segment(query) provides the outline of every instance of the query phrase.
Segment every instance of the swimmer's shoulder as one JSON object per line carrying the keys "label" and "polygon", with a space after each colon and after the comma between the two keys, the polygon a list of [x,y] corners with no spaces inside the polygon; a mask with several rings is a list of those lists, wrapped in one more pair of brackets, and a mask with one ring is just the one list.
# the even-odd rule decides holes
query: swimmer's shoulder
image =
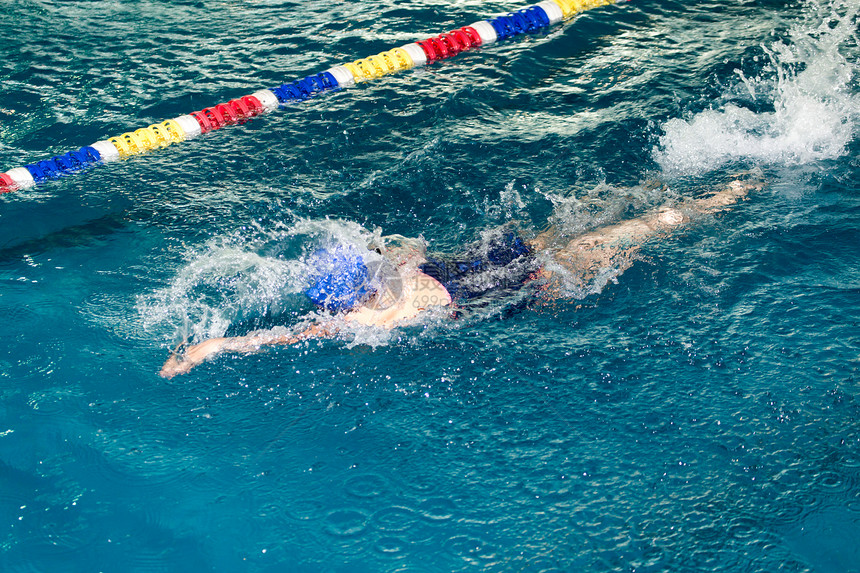
{"label": "swimmer's shoulder", "polygon": [[436,279],[421,271],[416,271],[412,277],[412,291],[407,294],[411,297],[411,302],[412,306],[419,310],[425,310],[430,307],[435,306],[448,306],[452,301],[450,294],[444,286]]}
{"label": "swimmer's shoulder", "polygon": [[440,282],[419,270],[415,270],[401,277],[401,285],[400,294],[397,300],[389,306],[383,307],[375,306],[373,301],[347,314],[345,320],[368,326],[379,326],[387,328],[391,328],[415,318],[421,313],[435,306],[446,306],[452,303],[451,296]]}

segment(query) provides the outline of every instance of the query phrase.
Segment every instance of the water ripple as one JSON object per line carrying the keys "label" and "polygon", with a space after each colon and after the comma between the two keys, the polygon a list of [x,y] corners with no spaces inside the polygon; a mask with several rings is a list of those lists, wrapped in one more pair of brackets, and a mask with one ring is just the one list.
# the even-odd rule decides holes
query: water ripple
{"label": "water ripple", "polygon": [[326,532],[335,537],[355,537],[362,536],[367,530],[369,517],[365,512],[354,509],[342,509],[329,512],[324,519],[325,526],[324,527]]}
{"label": "water ripple", "polygon": [[361,498],[372,498],[380,496],[384,494],[388,491],[388,485],[382,476],[375,474],[366,474],[351,477],[346,481],[345,488],[347,492],[356,497]]}
{"label": "water ripple", "polygon": [[374,549],[379,553],[383,555],[387,558],[403,558],[410,544],[407,540],[397,537],[388,536],[377,539],[374,544]]}
{"label": "water ripple", "polygon": [[410,528],[415,526],[418,517],[415,510],[401,506],[392,506],[380,510],[373,514],[372,519],[376,528],[389,533],[402,532]]}
{"label": "water ripple", "polygon": [[444,522],[449,520],[454,516],[456,508],[454,502],[447,498],[431,498],[423,500],[419,503],[416,509],[420,516],[431,522]]}

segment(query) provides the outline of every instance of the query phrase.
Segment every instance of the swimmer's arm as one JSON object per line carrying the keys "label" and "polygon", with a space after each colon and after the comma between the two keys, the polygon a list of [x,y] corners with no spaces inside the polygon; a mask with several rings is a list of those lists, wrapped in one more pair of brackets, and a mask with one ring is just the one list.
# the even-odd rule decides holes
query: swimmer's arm
{"label": "swimmer's arm", "polygon": [[312,338],[328,338],[337,335],[337,329],[330,324],[320,323],[313,323],[300,333],[278,334],[262,332],[240,337],[213,338],[189,347],[182,353],[175,352],[164,364],[159,374],[163,377],[168,378],[189,372],[192,368],[209,358],[223,352],[240,353],[252,353],[257,351],[263,346],[295,344],[304,340]]}

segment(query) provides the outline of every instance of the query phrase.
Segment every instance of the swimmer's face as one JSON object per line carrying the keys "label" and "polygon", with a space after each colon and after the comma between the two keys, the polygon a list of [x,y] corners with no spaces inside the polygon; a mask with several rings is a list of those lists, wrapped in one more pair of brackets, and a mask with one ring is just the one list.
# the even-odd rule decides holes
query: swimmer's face
{"label": "swimmer's face", "polygon": [[380,242],[381,247],[375,250],[381,254],[396,267],[399,268],[412,266],[416,267],[426,260],[426,247],[423,239],[409,238],[399,235],[386,235]]}

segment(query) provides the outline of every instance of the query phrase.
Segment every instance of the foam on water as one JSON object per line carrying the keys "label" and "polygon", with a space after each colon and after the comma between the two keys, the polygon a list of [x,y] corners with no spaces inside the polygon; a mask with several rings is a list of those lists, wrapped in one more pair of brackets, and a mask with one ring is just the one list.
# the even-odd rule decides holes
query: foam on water
{"label": "foam on water", "polygon": [[[697,175],[738,161],[784,165],[796,165],[841,157],[857,134],[860,117],[860,98],[853,83],[856,72],[858,2],[848,0],[832,0],[824,4],[809,0],[805,7],[805,18],[790,29],[788,41],[761,47],[769,63],[757,77],[749,78],[736,69],[737,81],[724,96],[725,104],[698,113],[687,119],[672,118],[662,126],[663,134],[653,152],[653,157],[667,175]],[[763,106],[774,111],[754,111],[736,101],[750,98],[755,106]]]}

